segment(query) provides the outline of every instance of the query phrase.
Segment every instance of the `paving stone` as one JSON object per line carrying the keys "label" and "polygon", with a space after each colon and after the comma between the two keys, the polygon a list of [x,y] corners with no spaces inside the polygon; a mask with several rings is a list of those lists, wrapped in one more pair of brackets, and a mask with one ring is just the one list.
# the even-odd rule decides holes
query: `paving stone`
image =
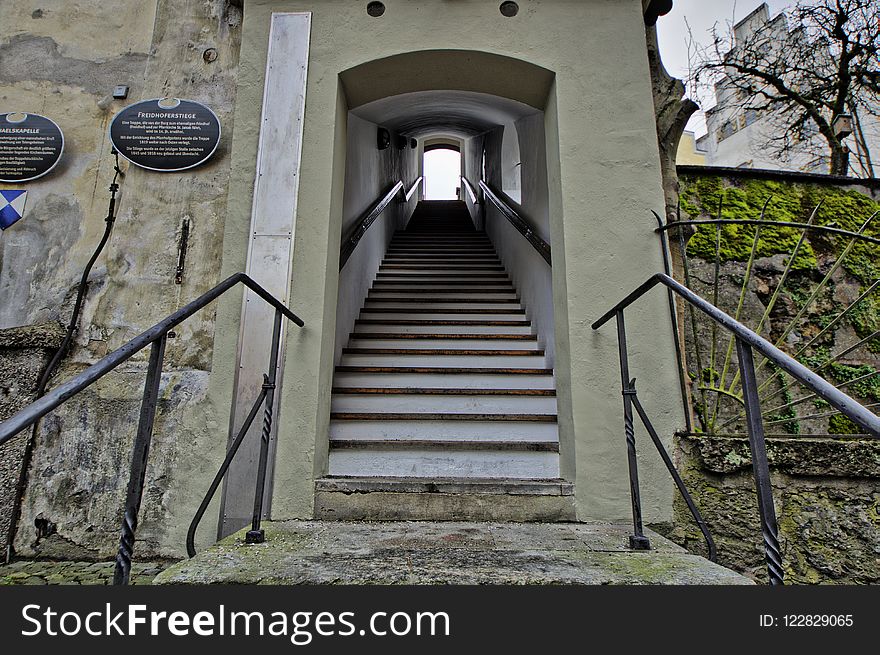
{"label": "paving stone", "polygon": [[753,584],[749,578],[685,551],[654,532],[646,531],[655,549],[647,552],[628,551],[628,527],[621,524],[552,524],[403,522],[382,523],[292,521],[263,524],[268,538],[265,544],[244,545],[244,531],[231,536],[189,560],[171,566],[156,577],[156,584],[582,584]]}
{"label": "paving stone", "polygon": [[[0,566],[0,585],[35,584],[68,585],[107,585],[112,583],[115,562],[100,562],[55,561],[37,560],[18,560],[7,565]],[[151,584],[156,575],[167,567],[168,563],[144,562],[132,565],[132,582],[139,584]]]}

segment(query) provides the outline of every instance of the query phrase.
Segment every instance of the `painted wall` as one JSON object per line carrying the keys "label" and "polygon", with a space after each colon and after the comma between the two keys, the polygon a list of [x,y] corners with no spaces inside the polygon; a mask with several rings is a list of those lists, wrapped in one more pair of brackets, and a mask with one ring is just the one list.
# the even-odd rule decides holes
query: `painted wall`
{"label": "painted wall", "polygon": [[[401,151],[394,143],[383,151],[377,148],[376,134],[379,126],[349,113],[347,130],[344,199],[342,234],[344,238],[356,226],[360,217],[392,186],[402,180],[407,190],[418,176],[418,149],[414,150],[408,145]],[[405,224],[415,207],[417,194],[405,203],[401,193],[375,221],[361,240],[339,275],[334,363],[338,363],[358,315],[394,232]]]}

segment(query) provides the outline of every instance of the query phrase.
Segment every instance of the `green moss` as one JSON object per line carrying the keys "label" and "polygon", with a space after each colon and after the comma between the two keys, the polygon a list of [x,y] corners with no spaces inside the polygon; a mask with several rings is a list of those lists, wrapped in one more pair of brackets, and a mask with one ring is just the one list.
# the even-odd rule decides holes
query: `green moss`
{"label": "green moss", "polygon": [[[857,231],[868,218],[880,209],[880,204],[856,191],[818,185],[798,184],[768,180],[743,180],[727,184],[722,177],[697,176],[683,176],[681,180],[681,201],[682,219],[759,219],[765,203],[764,220],[806,223],[815,206],[823,204],[813,224]],[[749,256],[755,232],[754,225],[720,225],[720,261],[745,261]],[[811,232],[801,247],[792,266],[794,270],[814,269],[817,265],[816,252],[841,251],[848,238]],[[876,279],[880,270],[880,260],[877,256],[878,246],[862,242],[856,245],[844,263],[844,268],[866,285]],[[800,236],[800,229],[766,226],[761,229],[756,253],[760,257],[791,253]],[[688,243],[688,255],[714,260],[716,247],[716,225],[702,225]],[[870,236],[880,235],[880,218],[864,232]]]}
{"label": "green moss", "polygon": [[845,435],[852,434],[859,434],[863,432],[858,426],[845,416],[839,414],[832,416],[829,420],[829,434],[841,434]]}

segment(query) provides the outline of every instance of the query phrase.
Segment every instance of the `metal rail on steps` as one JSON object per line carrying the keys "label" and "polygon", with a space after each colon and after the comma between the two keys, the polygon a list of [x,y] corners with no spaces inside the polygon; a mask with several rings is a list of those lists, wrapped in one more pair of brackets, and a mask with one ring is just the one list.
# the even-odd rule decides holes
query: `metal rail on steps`
{"label": "metal rail on steps", "polygon": [[534,248],[548,264],[552,266],[551,245],[537,234],[533,227],[502,194],[497,193],[484,181],[480,179],[479,186],[485,197],[497,207],[501,213]]}
{"label": "metal rail on steps", "polygon": [[276,372],[281,342],[282,317],[301,327],[305,323],[261,286],[242,272],[228,278],[201,296],[159,322],[71,379],[57,387],[0,424],[0,446],[4,445],[22,430],[34,424],[44,416],[69,400],[145,348],[150,347],[149,363],[144,388],[137,431],[135,438],[113,584],[128,584],[139,511],[144,489],[146,470],[158,402],[163,361],[169,331],[240,283],[250,289],[275,309],[273,333],[269,366],[258,398],[227,454],[226,459],[193,521],[187,541],[190,554],[195,529],[244,437],[259,412],[260,407],[264,407],[262,438],[256,485],[252,526],[246,537],[250,543],[259,543],[265,538],[260,527],[276,384]]}
{"label": "metal rail on steps", "polygon": [[361,240],[371,226],[398,194],[402,194],[404,202],[408,202],[423,181],[423,177],[418,177],[407,190],[402,180],[398,181],[376,199],[365,212],[360,215],[353,227],[343,239],[340,248],[339,271],[343,268]]}
{"label": "metal rail on steps", "polygon": [[880,418],[848,395],[703,298],[665,274],[659,272],[650,278],[592,324],[594,331],[612,319],[616,319],[623,401],[624,429],[627,445],[634,531],[631,542],[634,547],[650,547],[643,530],[633,423],[633,407],[660,453],[710,546],[710,553],[715,551],[707,527],[685,488],[636,394],[635,379],[630,378],[624,313],[626,309],[658,284],[663,285],[734,336],[742,382],[746,418],[764,547],[771,585],[781,585],[784,577],[782,559],[778,538],[778,528],[773,498],[753,353],[755,349],[768,360],[787,373],[873,436],[880,437]]}

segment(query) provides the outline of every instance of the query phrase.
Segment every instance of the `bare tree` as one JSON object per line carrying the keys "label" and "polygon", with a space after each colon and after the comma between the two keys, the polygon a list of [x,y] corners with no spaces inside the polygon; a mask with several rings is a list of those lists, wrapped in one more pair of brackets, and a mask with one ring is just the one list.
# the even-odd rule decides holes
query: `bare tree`
{"label": "bare tree", "polygon": [[852,167],[854,173],[873,177],[871,154],[862,127],[864,117],[875,120],[880,114],[880,0],[800,0],[783,14],[769,21],[760,21],[712,31],[713,43],[708,46],[695,46],[690,83],[694,89],[714,85],[719,105],[715,111],[739,111],[743,125],[764,118],[773,128],[765,133],[763,145],[775,156],[784,159],[799,153],[811,153],[818,159],[827,160],[829,173],[839,175],[850,174],[850,150],[841,131],[836,128],[835,119],[843,114],[852,116],[856,161]]}

